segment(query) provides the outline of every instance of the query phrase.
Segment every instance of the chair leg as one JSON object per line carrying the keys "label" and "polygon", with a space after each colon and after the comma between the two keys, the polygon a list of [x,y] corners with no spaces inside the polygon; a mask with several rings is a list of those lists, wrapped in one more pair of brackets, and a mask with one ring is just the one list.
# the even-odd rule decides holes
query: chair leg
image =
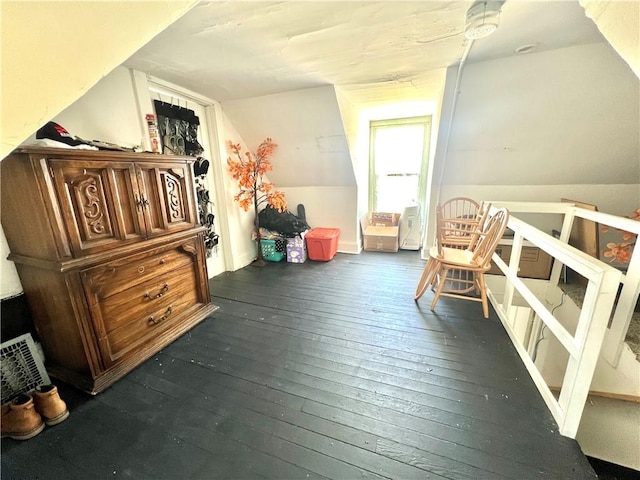
{"label": "chair leg", "polygon": [[481,295],[484,318],[487,319],[489,318],[488,305],[485,280],[483,271],[477,274],[477,278],[480,290],[480,295]]}
{"label": "chair leg", "polygon": [[440,296],[444,288],[447,278],[448,274],[450,270],[448,267],[443,267],[440,269],[442,272],[439,279],[438,287],[435,293],[430,309],[434,310],[436,306]]}
{"label": "chair leg", "polygon": [[428,260],[416,290],[414,300],[417,301],[421,298],[429,286],[433,284],[437,275],[439,268],[439,262],[431,256]]}

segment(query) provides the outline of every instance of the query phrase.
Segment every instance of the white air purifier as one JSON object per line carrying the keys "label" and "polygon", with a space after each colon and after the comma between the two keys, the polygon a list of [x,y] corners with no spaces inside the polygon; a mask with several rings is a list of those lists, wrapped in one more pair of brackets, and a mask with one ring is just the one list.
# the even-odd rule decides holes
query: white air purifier
{"label": "white air purifier", "polygon": [[405,208],[399,219],[399,248],[407,250],[419,250],[421,246],[422,234],[422,224],[420,212],[420,207],[418,204],[414,204]]}

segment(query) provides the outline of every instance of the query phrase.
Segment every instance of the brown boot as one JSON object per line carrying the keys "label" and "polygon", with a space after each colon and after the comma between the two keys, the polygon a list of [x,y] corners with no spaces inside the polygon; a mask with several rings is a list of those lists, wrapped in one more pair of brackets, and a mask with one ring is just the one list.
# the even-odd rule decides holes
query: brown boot
{"label": "brown boot", "polygon": [[34,396],[35,409],[42,417],[47,426],[57,425],[67,419],[69,412],[65,402],[59,397],[57,387],[53,385],[46,385],[35,388]]}
{"label": "brown boot", "polygon": [[44,429],[45,425],[39,413],[35,410],[33,401],[31,397],[22,393],[10,403],[2,406],[1,427],[1,437],[9,437],[18,440],[27,440],[37,435]]}

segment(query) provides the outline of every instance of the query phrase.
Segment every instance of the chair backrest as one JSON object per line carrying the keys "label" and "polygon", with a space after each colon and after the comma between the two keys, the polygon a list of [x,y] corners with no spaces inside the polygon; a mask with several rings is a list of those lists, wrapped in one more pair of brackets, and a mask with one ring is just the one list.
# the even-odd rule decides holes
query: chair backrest
{"label": "chair backrest", "polygon": [[476,218],[478,210],[480,209],[480,204],[472,199],[464,197],[454,197],[442,203],[442,212],[443,218],[458,219],[472,219]]}
{"label": "chair backrest", "polygon": [[477,242],[475,246],[472,250],[473,254],[472,259],[477,265],[483,268],[489,268],[492,256],[497,248],[498,244],[506,229],[509,217],[509,211],[505,208],[500,208],[494,215],[487,219]]}
{"label": "chair backrest", "polygon": [[440,245],[452,248],[468,248],[471,242],[475,243],[477,239],[476,235],[482,211],[482,205],[471,199],[463,197],[455,197],[436,207],[437,217],[438,238]]}
{"label": "chair backrest", "polygon": [[476,218],[476,224],[475,231],[473,232],[469,241],[469,245],[467,248],[470,250],[474,250],[484,231],[486,226],[487,221],[489,218],[488,214],[491,208],[491,203],[485,203],[483,200],[480,205]]}

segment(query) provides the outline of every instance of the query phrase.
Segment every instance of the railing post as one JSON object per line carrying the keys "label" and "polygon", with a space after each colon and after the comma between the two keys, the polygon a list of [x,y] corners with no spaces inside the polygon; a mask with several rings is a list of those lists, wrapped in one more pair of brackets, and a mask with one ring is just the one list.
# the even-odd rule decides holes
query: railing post
{"label": "railing post", "polygon": [[[575,216],[575,207],[568,205],[565,210],[563,223],[560,234],[559,240],[568,245]],[[552,288],[558,285],[561,273],[564,266],[561,262],[556,259],[554,259],[551,273],[549,283]]]}
{"label": "railing post", "polygon": [[588,394],[600,351],[607,328],[608,318],[614,303],[620,272],[604,271],[599,282],[590,279],[585,295],[585,301],[583,305],[574,337],[578,353],[576,357],[570,356],[558,402],[564,414],[564,418],[560,426],[560,434],[575,438]]}
{"label": "railing post", "polygon": [[[514,237],[509,262],[509,270],[517,276],[520,260],[523,242],[523,236],[516,232]],[[507,317],[511,319],[514,292],[515,288],[512,282],[511,282],[507,276],[505,284],[505,291],[503,299],[503,309],[506,313]]]}

